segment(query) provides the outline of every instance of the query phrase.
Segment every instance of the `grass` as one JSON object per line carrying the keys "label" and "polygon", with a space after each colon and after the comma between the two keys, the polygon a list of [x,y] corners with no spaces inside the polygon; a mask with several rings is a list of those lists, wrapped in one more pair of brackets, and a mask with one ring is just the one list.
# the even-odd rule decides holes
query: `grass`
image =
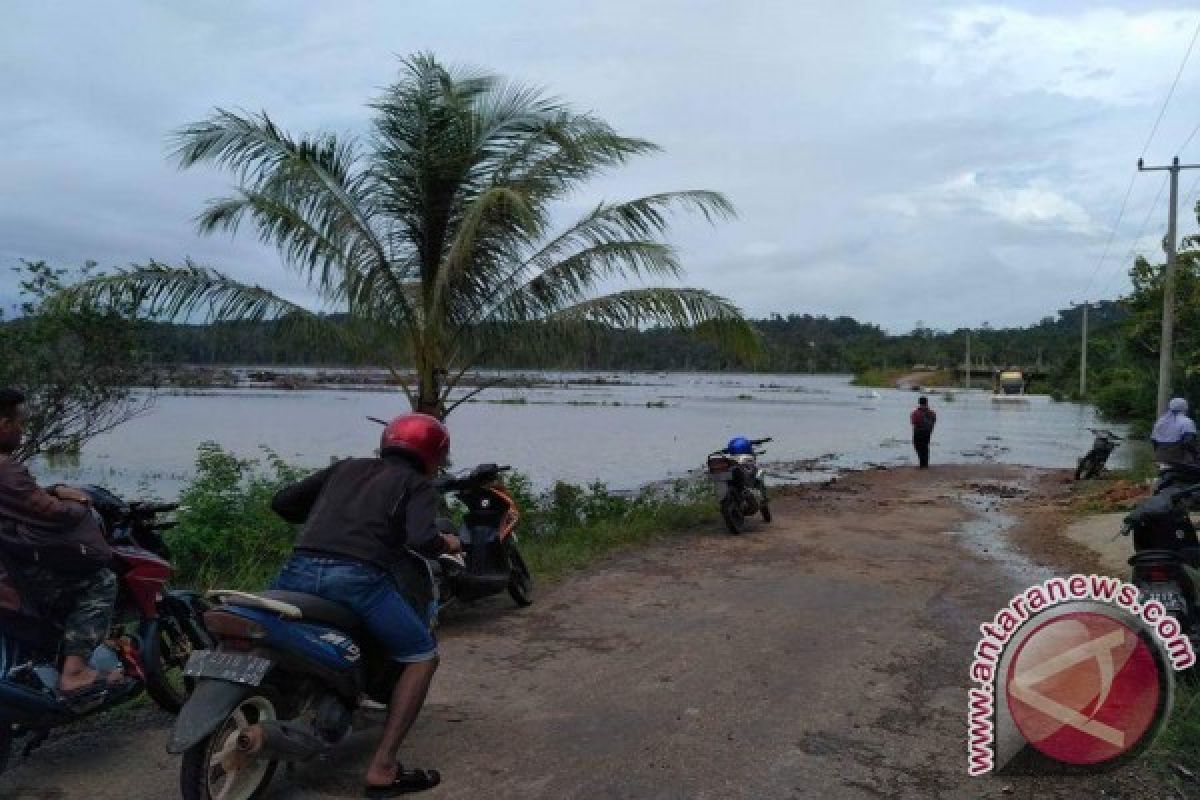
{"label": "grass", "polygon": [[[208,442],[198,452],[195,477],[182,493],[177,527],[166,533],[177,566],[179,585],[207,588],[259,589],[269,583],[291,551],[297,531],[270,511],[270,500],[281,487],[303,476],[306,471],[289,465],[267,449],[261,459],[241,459]],[[716,521],[717,509],[708,486],[687,481],[634,494],[614,494],[601,483],[583,487],[561,482],[545,493],[534,492],[526,475],[512,474],[505,480],[522,513],[520,532],[522,552],[538,579],[556,579],[611,552]]]}
{"label": "grass", "polygon": [[528,535],[521,539],[522,551],[533,573],[542,580],[556,580],[573,571],[582,569],[598,559],[620,550],[650,542],[716,522],[718,517],[715,501],[705,492],[703,497],[690,493],[669,498],[632,500],[623,511],[604,518],[585,520],[540,534]]}
{"label": "grass", "polygon": [[[1162,773],[1167,784],[1180,791],[1182,796],[1192,797],[1196,795],[1200,786],[1200,679],[1190,678],[1179,682],[1174,711],[1166,729],[1153,746],[1147,755],[1155,769]],[[1199,777],[1187,778],[1178,771],[1180,767]]]}
{"label": "grass", "polygon": [[870,368],[857,373],[852,381],[852,385],[873,388],[894,388],[895,382],[907,371],[895,369]]}

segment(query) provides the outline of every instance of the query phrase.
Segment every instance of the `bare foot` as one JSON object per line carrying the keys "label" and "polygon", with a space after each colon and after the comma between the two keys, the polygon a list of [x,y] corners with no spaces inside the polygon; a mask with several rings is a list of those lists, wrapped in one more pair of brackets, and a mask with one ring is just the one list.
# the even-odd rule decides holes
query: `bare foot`
{"label": "bare foot", "polygon": [[[91,686],[101,680],[101,674],[96,670],[89,668],[81,668],[69,672],[64,669],[61,675],[58,688],[62,692],[73,692]],[[120,684],[124,677],[120,670],[114,670],[107,675],[107,685],[112,686]]]}
{"label": "bare foot", "polygon": [[370,766],[366,775],[366,785],[382,787],[391,784],[396,778],[399,771],[399,765],[395,763],[386,768],[381,768],[372,763]]}

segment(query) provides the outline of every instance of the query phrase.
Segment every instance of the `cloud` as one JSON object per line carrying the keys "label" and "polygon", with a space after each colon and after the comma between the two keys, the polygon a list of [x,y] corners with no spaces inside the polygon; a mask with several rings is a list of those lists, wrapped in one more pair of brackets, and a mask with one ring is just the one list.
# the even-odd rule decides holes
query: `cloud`
{"label": "cloud", "polygon": [[1046,180],[1036,179],[1026,185],[1004,185],[998,182],[981,181],[978,173],[967,171],[929,187],[910,192],[885,195],[877,203],[880,208],[910,218],[929,216],[951,218],[966,213],[982,213],[1013,225],[1056,229],[1066,232],[1088,235],[1100,235],[1101,228],[1081,205],[1051,188]]}
{"label": "cloud", "polygon": [[[657,141],[665,151],[597,180],[559,212],[562,221],[598,202],[687,187],[726,191],[740,211],[737,221],[716,227],[681,219],[672,232],[691,283],[715,289],[757,315],[772,311],[848,314],[904,330],[919,318],[932,325],[1032,322],[1077,298],[1094,271],[1143,144],[1194,27],[1194,9],[1148,10],[1135,3],[1080,4],[1077,0],[1016,0],[1009,4],[960,5],[928,0],[831,5],[770,0],[749,4],[616,0],[583,8],[546,0],[425,4],[292,2],[284,15],[273,1],[230,4],[93,3],[77,2],[12,4],[0,33],[0,98],[6,118],[0,138],[0,268],[23,257],[73,265],[91,257],[105,264],[193,258],[309,302],[313,295],[246,226],[236,237],[196,235],[193,219],[206,199],[226,193],[232,177],[207,168],[179,172],[167,159],[169,132],[220,107],[266,110],[287,130],[364,133],[370,116],[367,104],[396,74],[397,56],[429,49],[448,62],[479,65],[524,82],[539,84],[629,133]],[[1157,245],[1164,212],[1152,206],[1159,180],[1139,177],[1097,284],[1121,288],[1128,250]],[[1167,157],[1200,120],[1188,100],[1200,91],[1200,62],[1186,70],[1147,157]],[[0,297],[12,295],[12,277],[0,269]],[[1194,214],[1186,212],[1182,233],[1195,231]]]}
{"label": "cloud", "polygon": [[928,69],[932,80],[945,86],[975,86],[994,93],[1044,92],[1117,104],[1135,104],[1160,97],[1157,90],[1164,76],[1177,65],[1196,25],[1194,9],[1129,11],[1100,7],[1077,14],[1054,13],[1053,4],[1045,4],[1046,12],[1033,13],[1009,7],[986,5],[954,9],[935,22],[922,25],[927,40],[917,50],[917,61]]}

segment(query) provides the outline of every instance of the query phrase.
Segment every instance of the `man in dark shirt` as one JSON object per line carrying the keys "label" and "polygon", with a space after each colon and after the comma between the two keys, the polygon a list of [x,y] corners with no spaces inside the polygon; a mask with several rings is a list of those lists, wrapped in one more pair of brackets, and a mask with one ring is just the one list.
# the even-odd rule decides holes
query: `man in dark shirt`
{"label": "man in dark shirt", "polygon": [[421,413],[398,417],[384,428],[379,457],[343,460],[279,491],[271,507],[287,521],[305,524],[292,556],[277,579],[273,588],[317,595],[355,610],[372,636],[386,648],[392,659],[405,665],[391,698],[383,734],[367,772],[366,785],[370,796],[385,796],[435,787],[441,778],[435,770],[405,770],[396,760],[396,752],[421,709],[438,663],[436,643],[430,629],[433,613],[429,567],[413,553],[429,558],[462,549],[458,537],[437,530],[438,494],[430,479],[447,460],[450,434],[440,421]]}
{"label": "man in dark shirt", "polygon": [[[81,697],[120,683],[123,678],[118,672],[104,677],[88,665],[94,649],[108,636],[117,592],[116,576],[107,568],[98,568],[88,574],[66,573],[41,564],[17,563],[24,587],[34,595],[40,607],[64,626],[63,659],[58,688],[68,698]],[[27,468],[12,456],[21,445],[24,433],[24,394],[14,389],[0,387],[0,520],[33,525],[50,532],[67,531],[82,523],[89,512],[90,497],[81,491],[65,486],[39,487]]]}
{"label": "man in dark shirt", "polygon": [[932,433],[936,424],[936,414],[929,407],[927,397],[922,396],[918,400],[918,407],[910,414],[910,421],[913,431],[913,444],[919,460],[919,468],[926,469],[929,465],[929,450]]}

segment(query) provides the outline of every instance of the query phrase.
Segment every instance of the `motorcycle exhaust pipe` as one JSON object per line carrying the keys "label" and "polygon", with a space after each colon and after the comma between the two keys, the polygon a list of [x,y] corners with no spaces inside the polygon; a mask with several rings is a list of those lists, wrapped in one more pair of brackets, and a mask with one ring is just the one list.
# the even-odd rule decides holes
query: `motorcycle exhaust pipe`
{"label": "motorcycle exhaust pipe", "polygon": [[305,760],[330,749],[331,745],[319,736],[308,726],[288,721],[266,721],[250,727],[239,734],[236,744],[238,751],[248,756],[257,756],[274,760],[293,761]]}

